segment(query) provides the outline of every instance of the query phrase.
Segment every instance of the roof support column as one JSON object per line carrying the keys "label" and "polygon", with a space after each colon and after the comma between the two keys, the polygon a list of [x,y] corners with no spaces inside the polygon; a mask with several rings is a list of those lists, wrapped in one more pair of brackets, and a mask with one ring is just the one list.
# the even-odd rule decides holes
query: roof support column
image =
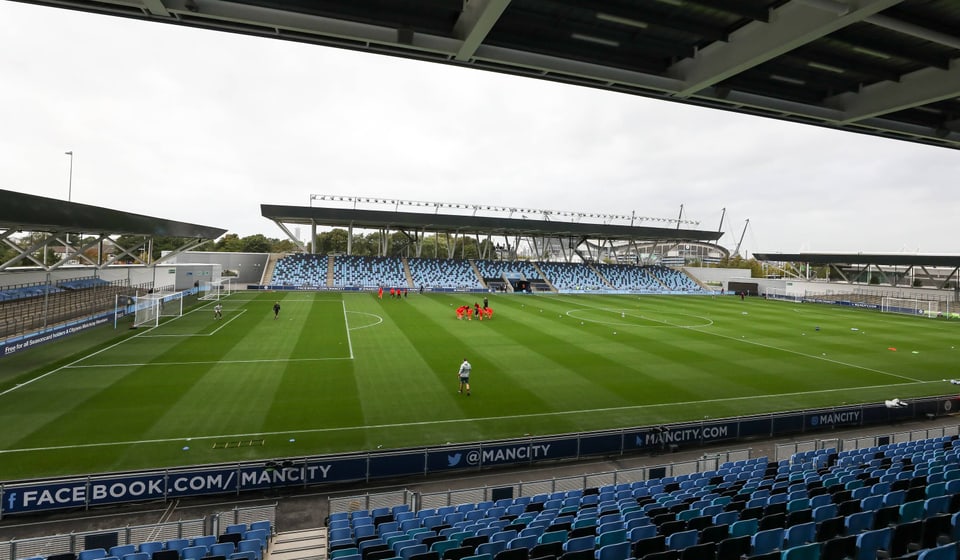
{"label": "roof support column", "polygon": [[352,255],[352,251],[353,229],[353,224],[352,222],[348,225],[347,234],[347,256]]}
{"label": "roof support column", "polygon": [[[951,277],[955,274],[960,270],[960,266],[954,268],[951,272],[946,275],[942,283],[938,287],[938,289],[943,289],[947,287],[947,285],[950,281]],[[955,294],[956,292],[956,284],[955,286]]]}
{"label": "roof support column", "polygon": [[[849,280],[842,270],[834,264],[830,263],[828,266],[832,269],[845,281],[849,282]],[[829,271],[828,273],[828,280],[829,278]]]}

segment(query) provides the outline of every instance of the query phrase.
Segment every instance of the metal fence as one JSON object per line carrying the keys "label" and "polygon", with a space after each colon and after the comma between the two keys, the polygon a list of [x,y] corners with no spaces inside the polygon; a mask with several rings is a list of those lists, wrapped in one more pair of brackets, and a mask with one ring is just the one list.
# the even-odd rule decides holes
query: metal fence
{"label": "metal fence", "polygon": [[493,500],[495,494],[505,493],[517,497],[583,489],[645,480],[715,470],[723,463],[748,459],[752,456],[750,448],[705,455],[699,459],[654,466],[603,472],[502,485],[494,487],[488,486],[428,493],[417,493],[408,490],[328,498],[329,513],[369,510],[380,507],[390,507],[398,505],[408,505],[414,510]]}
{"label": "metal fence", "polygon": [[193,519],[159,524],[155,524],[63,534],[19,540],[11,540],[5,543],[0,543],[0,560],[12,560],[35,557],[45,557],[57,554],[74,553],[85,549],[90,538],[109,538],[111,534],[116,535],[116,545],[122,545],[178,538],[192,538],[206,535],[206,519]]}
{"label": "metal fence", "polygon": [[124,545],[184,538],[190,539],[206,535],[219,535],[228,524],[249,523],[253,521],[268,520],[275,526],[277,504],[262,506],[237,508],[202,518],[132,526],[69,533],[0,542],[0,560],[13,560],[38,557],[46,557],[57,554],[76,553],[87,548],[101,548],[101,545],[89,546],[90,543],[108,541],[117,545]]}
{"label": "metal fence", "polygon": [[236,507],[231,510],[219,512],[211,517],[211,523],[210,534],[219,534],[223,533],[227,525],[240,524],[248,524],[258,521],[269,520],[271,524],[271,530],[276,534],[276,515],[278,504],[274,503],[269,505],[259,506]]}
{"label": "metal fence", "polygon": [[140,291],[144,291],[152,287],[152,283],[143,285],[131,286],[127,280],[119,280],[103,285],[76,290],[69,290],[54,292],[55,287],[47,284],[41,285],[46,289],[42,295],[0,302],[0,340],[6,339],[42,330],[83,317],[91,316],[114,310],[117,295],[132,295]]}
{"label": "metal fence", "polygon": [[833,438],[776,444],[776,461],[789,460],[795,453],[833,448],[838,452],[873,447],[890,443],[899,443],[923,440],[940,437],[960,435],[960,426],[935,427],[882,434],[844,438]]}

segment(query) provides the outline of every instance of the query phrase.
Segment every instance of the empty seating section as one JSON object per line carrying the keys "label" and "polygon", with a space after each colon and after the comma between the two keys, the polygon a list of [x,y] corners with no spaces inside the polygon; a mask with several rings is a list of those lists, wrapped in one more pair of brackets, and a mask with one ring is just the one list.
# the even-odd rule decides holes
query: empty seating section
{"label": "empty seating section", "polygon": [[63,280],[55,285],[41,284],[0,289],[0,340],[67,323],[79,319],[111,311],[115,308],[117,295],[128,296],[143,292],[151,286],[129,287],[126,281],[108,282],[99,278],[90,278]]}
{"label": "empty seating section", "polygon": [[102,548],[82,550],[76,553],[60,553],[47,556],[34,556],[27,560],[198,560],[202,559],[215,560],[263,560],[273,537],[274,529],[269,519],[245,524],[230,525],[221,535],[207,535],[190,538],[180,538],[163,541],[151,541],[113,546],[106,550]]}
{"label": "empty seating section", "polygon": [[394,257],[336,256],[334,267],[334,287],[358,287],[371,289],[379,287],[396,287],[409,288],[402,260]]}
{"label": "empty seating section", "polygon": [[595,267],[599,273],[604,276],[611,285],[613,289],[620,290],[651,292],[658,292],[663,290],[663,285],[653,276],[649,273],[647,268],[638,266],[618,264],[599,264]]}
{"label": "empty seating section", "polygon": [[960,536],[960,444],[955,436],[839,453],[829,449],[795,454],[790,460],[769,463],[763,458],[726,463],[717,470],[609,486],[413,511],[404,506],[330,515],[328,551],[331,558],[439,560],[531,560],[535,558],[571,560],[721,560],[762,559],[795,560],[875,560],[880,557],[924,560],[957,559]]}
{"label": "empty seating section", "polygon": [[479,259],[474,262],[483,278],[496,278],[501,279],[505,274],[511,277],[522,275],[524,279],[530,280],[541,278],[533,264],[527,261],[500,261]]}
{"label": "empty seating section", "polygon": [[48,294],[55,294],[64,290],[48,284],[27,286],[0,290],[0,302],[39,297]]}
{"label": "empty seating section", "polygon": [[[457,259],[407,258],[406,262],[410,276],[409,283],[402,258],[388,257],[345,256],[335,256],[333,275],[333,286],[367,289],[387,287],[442,289],[477,290],[489,287],[499,289],[510,279],[525,279],[535,285],[537,290],[548,290],[542,280],[547,279],[558,290],[567,292],[615,290],[637,292],[705,292],[700,286],[683,272],[662,266],[637,266],[618,264],[597,264],[545,262],[476,260],[476,270],[469,260]],[[275,266],[270,284],[280,286],[328,286],[328,257],[320,255],[295,254],[282,257]],[[476,271],[480,273],[487,285],[477,277]]]}
{"label": "empty seating section", "polygon": [[281,286],[327,286],[327,279],[328,257],[324,256],[298,253],[286,256],[278,260],[274,268],[271,284]]}
{"label": "empty seating section", "polygon": [[589,266],[582,264],[547,262],[538,262],[537,265],[544,275],[557,290],[574,291],[589,291],[610,289],[603,281]]}
{"label": "empty seating section", "polygon": [[408,258],[407,261],[410,273],[415,287],[458,289],[484,289],[469,261],[460,259],[442,259]]}
{"label": "empty seating section", "polygon": [[81,290],[101,286],[109,285],[110,283],[100,278],[92,277],[90,278],[78,279],[59,282],[57,286],[64,290]]}
{"label": "empty seating section", "polygon": [[699,292],[704,292],[703,288],[701,287],[683,272],[663,266],[652,266],[645,269],[654,276],[670,291]]}

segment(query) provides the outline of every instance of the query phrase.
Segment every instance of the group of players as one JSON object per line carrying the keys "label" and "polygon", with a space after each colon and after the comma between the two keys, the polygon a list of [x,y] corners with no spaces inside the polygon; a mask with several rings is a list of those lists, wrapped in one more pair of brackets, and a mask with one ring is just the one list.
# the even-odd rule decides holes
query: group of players
{"label": "group of players", "polygon": [[473,307],[466,305],[461,306],[456,309],[456,315],[458,320],[462,320],[466,316],[467,320],[471,320],[475,316],[481,321],[485,318],[489,320],[492,319],[493,313],[493,309],[490,307],[486,298],[484,298],[483,308],[479,303],[475,303]]}
{"label": "group of players", "polygon": [[[389,294],[390,298],[398,298],[396,299],[406,298],[408,294],[408,290],[405,288],[389,288]],[[378,299],[383,300],[384,290],[382,286],[378,288]]]}

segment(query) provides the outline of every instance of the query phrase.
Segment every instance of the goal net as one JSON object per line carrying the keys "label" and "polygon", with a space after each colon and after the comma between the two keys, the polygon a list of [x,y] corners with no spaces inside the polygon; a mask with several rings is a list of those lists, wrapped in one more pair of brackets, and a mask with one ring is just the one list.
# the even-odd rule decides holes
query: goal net
{"label": "goal net", "polygon": [[200,293],[199,300],[219,300],[231,294],[233,290],[233,285],[230,278],[223,278],[215,282],[201,282],[199,293]]}
{"label": "goal net", "polygon": [[902,298],[883,296],[881,306],[881,311],[888,313],[897,313],[918,316],[937,317],[941,312],[939,301],[929,300],[923,300],[916,298]]}
{"label": "goal net", "polygon": [[160,311],[161,297],[156,294],[146,294],[148,295],[134,297],[134,327],[139,327],[143,326],[154,327],[158,325],[160,316]]}
{"label": "goal net", "polygon": [[183,306],[184,292],[169,292],[165,291],[141,295],[133,298],[134,302],[134,328],[143,326],[152,327],[158,326],[161,317],[181,317],[183,313]]}

